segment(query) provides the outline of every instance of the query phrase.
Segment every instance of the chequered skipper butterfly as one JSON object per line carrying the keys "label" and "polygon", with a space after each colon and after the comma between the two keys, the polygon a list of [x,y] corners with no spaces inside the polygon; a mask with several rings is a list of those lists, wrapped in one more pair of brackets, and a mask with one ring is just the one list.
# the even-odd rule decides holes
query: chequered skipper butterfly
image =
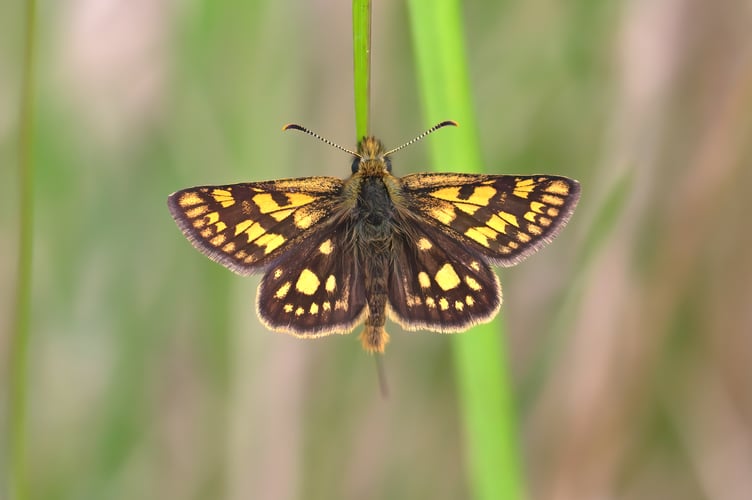
{"label": "chequered skipper butterfly", "polygon": [[354,152],[340,147],[295,124],[284,128],[301,130],[353,155],[351,176],[346,180],[328,177],[312,177],[183,189],[169,196],[168,205],[174,219],[189,241],[206,256],[241,275],[264,272],[256,298],[260,319],[268,328],[307,338],[348,332],[365,320],[365,327],[360,336],[364,350],[382,353],[389,337],[384,328],[387,315],[408,330],[425,329],[441,332],[456,332],[492,318],[501,306],[500,282],[489,265],[513,266],[552,240],[570,218],[580,196],[579,182],[565,177],[546,175],[519,176],[440,173],[418,173],[399,178],[391,174],[391,154],[439,128],[457,123],[444,121],[399,148],[387,152],[375,137],[365,137]]}

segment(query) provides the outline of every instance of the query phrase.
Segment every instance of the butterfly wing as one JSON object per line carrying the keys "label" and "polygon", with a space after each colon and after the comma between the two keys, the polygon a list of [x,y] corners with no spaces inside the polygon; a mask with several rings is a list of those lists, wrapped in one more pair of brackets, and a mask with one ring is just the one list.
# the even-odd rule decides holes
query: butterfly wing
{"label": "butterfly wing", "polygon": [[497,312],[501,303],[501,290],[498,278],[478,251],[451,237],[442,231],[429,225],[409,220],[409,214],[404,222],[411,229],[408,236],[396,240],[392,274],[389,280],[389,310],[393,319],[408,330],[425,329],[443,332],[453,332],[463,330],[474,324],[490,320]]}
{"label": "butterfly wing", "polygon": [[302,337],[316,337],[334,333],[349,333],[355,325],[364,319],[366,301],[364,282],[356,259],[352,258],[353,254],[351,231],[345,215],[338,215],[326,229],[299,242],[294,252],[287,253],[269,269],[259,285],[257,304],[260,318],[270,329],[287,332]]}
{"label": "butterfly wing", "polygon": [[402,178],[405,206],[409,212],[420,215],[420,220],[465,244],[488,258],[492,263],[503,266],[510,266],[516,264],[552,240],[569,220],[579,198],[580,187],[578,182],[564,177],[541,175],[525,176],[460,174],[414,174]]}
{"label": "butterfly wing", "polygon": [[179,191],[168,196],[168,206],[175,221],[193,246],[213,260],[241,275],[248,275],[266,268],[307,237],[314,229],[319,230],[336,209],[343,184],[340,179],[325,177],[303,178],[219,186],[200,186]]}

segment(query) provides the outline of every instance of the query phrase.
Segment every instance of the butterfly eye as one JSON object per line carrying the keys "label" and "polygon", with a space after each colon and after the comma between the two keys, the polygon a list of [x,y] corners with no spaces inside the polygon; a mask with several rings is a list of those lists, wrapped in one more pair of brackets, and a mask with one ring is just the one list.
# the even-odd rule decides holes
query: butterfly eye
{"label": "butterfly eye", "polygon": [[360,164],[362,160],[360,157],[354,157],[351,166],[351,170],[353,174],[357,172],[359,170]]}
{"label": "butterfly eye", "polygon": [[387,172],[390,172],[391,174],[392,168],[391,160],[389,157],[385,157],[384,160]]}

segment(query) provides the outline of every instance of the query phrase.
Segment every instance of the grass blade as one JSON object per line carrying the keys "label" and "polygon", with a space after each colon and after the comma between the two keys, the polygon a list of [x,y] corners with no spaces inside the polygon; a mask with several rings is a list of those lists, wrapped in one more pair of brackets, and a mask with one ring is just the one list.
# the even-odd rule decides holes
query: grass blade
{"label": "grass blade", "polygon": [[33,109],[36,0],[27,0],[26,5],[25,52],[23,59],[23,67],[19,122],[18,148],[19,202],[18,271],[15,295],[16,306],[12,325],[9,358],[9,419],[8,423],[9,455],[8,460],[9,468],[8,487],[10,500],[23,500],[28,497],[26,473],[26,394],[27,382],[30,308],[31,304],[33,229],[33,204],[34,176],[32,155],[33,139]]}
{"label": "grass blade", "polygon": [[[466,470],[474,498],[486,500],[518,499],[523,497],[520,458],[517,447],[517,427],[503,344],[505,328],[498,317],[494,322],[476,327],[472,331],[456,336],[454,347],[456,376],[460,398],[466,445]],[[469,171],[479,171],[481,162],[472,101],[470,92],[461,22],[462,18],[459,3],[455,0],[410,0],[409,5],[410,19],[420,81],[420,91],[428,124],[451,118],[460,122],[460,128],[452,133],[450,139],[430,141],[435,165],[463,166]]]}

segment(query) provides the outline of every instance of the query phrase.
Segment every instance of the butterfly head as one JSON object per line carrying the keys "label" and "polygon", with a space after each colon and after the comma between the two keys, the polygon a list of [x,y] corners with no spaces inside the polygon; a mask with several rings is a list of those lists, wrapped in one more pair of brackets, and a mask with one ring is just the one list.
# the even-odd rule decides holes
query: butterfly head
{"label": "butterfly head", "polygon": [[376,175],[391,172],[391,161],[381,141],[372,136],[366,137],[358,144],[357,153],[353,158],[352,169],[352,173],[360,172],[372,175]]}

